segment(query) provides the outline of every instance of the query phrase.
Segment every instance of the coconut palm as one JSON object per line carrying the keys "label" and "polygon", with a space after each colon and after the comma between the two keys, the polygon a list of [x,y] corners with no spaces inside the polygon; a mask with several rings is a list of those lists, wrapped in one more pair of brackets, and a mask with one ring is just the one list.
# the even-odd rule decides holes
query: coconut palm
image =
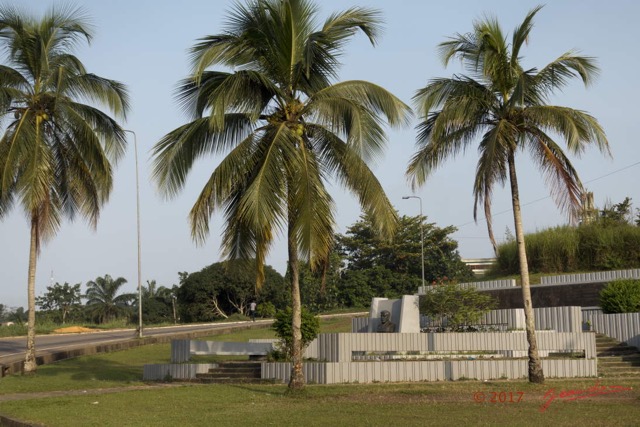
{"label": "coconut palm", "polygon": [[25,372],[36,371],[35,350],[35,291],[36,263],[42,242],[54,236],[64,217],[72,219],[78,214],[95,227],[102,205],[106,202],[112,186],[112,165],[124,152],[126,144],[125,135],[115,120],[92,104],[101,104],[123,118],[128,106],[128,98],[124,85],[87,72],[78,58],[73,55],[73,47],[84,39],[89,43],[91,35],[86,19],[80,10],[70,8],[52,9],[39,20],[9,6],[0,6],[0,44],[6,55],[0,66],[0,125],[3,129],[0,141],[0,217],[8,212],[16,201],[24,211],[30,226],[30,247],[28,273],[28,331]]}
{"label": "coconut palm", "polygon": [[127,314],[131,311],[131,302],[136,300],[137,294],[131,293],[118,295],[120,288],[128,281],[121,277],[114,279],[108,274],[103,277],[99,277],[92,281],[87,282],[87,290],[85,297],[87,300],[86,304],[92,316],[102,323],[107,323]]}
{"label": "coconut palm", "polygon": [[559,137],[564,140],[570,153],[579,154],[590,144],[594,144],[601,150],[608,153],[608,142],[602,129],[595,118],[582,111],[548,104],[548,98],[556,90],[565,86],[571,77],[579,77],[587,86],[598,71],[594,60],[569,51],[539,70],[535,68],[524,69],[521,63],[521,49],[528,38],[533,25],[533,18],[541,7],[537,7],[528,13],[522,24],[515,29],[510,45],[495,18],[487,18],[475,23],[473,32],[464,35],[458,34],[439,46],[445,66],[451,59],[459,58],[469,74],[431,80],[427,86],[416,93],[415,98],[421,121],[418,126],[417,151],[410,161],[407,173],[414,188],[423,184],[429,175],[449,157],[453,157],[478,140],[479,146],[479,158],[473,190],[475,198],[474,218],[479,204],[483,206],[491,235],[491,197],[495,185],[510,182],[516,236],[519,253],[521,281],[526,319],[527,338],[529,343],[529,379],[533,382],[544,382],[544,377],[538,356],[530,291],[517,179],[515,157],[517,152],[527,150],[551,184],[551,191],[557,203],[570,212],[577,212],[583,188],[576,171],[570,161],[554,138]]}
{"label": "coconut palm", "polygon": [[[396,223],[396,215],[380,184],[366,163],[380,152],[386,140],[382,125],[382,118],[392,125],[404,124],[410,109],[385,89],[365,81],[335,82],[344,44],[360,30],[375,44],[380,28],[378,11],[362,8],[353,8],[330,15],[318,29],[315,25],[317,7],[307,0],[251,0],[246,5],[236,4],[223,33],[202,38],[192,49],[193,75],[181,83],[178,91],[180,103],[191,116],[189,122],[166,135],[154,148],[155,166],[153,175],[166,195],[173,196],[180,191],[195,160],[207,154],[227,153],[205,184],[190,213],[192,236],[201,243],[209,232],[209,218],[215,210],[223,210],[226,223],[222,244],[224,256],[231,259],[256,259],[258,267],[257,286],[263,282],[262,265],[277,232],[286,234],[288,245],[288,266],[292,292],[294,351],[290,389],[297,389],[303,386],[300,321],[299,260],[307,260],[315,267],[321,266],[328,257],[335,224],[333,201],[326,188],[327,179],[334,178],[357,196],[363,209],[371,213],[381,234],[390,236]],[[231,72],[209,70],[215,66],[228,68]]]}

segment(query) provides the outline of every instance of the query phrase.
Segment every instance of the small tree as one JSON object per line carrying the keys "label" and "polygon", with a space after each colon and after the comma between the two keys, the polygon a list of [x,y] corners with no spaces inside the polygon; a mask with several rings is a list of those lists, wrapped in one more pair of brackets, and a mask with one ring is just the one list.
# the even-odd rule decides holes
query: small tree
{"label": "small tree", "polygon": [[66,281],[63,285],[56,283],[51,286],[47,286],[47,292],[42,296],[36,298],[36,304],[43,310],[59,311],[61,324],[65,324],[67,316],[73,309],[78,307],[81,303],[81,283],[71,286]]}
{"label": "small tree", "polygon": [[474,288],[463,288],[455,284],[446,284],[435,286],[420,298],[420,312],[428,316],[442,326],[445,325],[452,330],[457,331],[464,329],[464,327],[477,323],[482,315],[496,307],[496,303],[495,299],[488,295],[479,292]]}
{"label": "small tree", "polygon": [[[280,341],[280,348],[286,360],[291,360],[293,353],[293,336],[292,321],[293,315],[291,307],[285,309],[277,312],[272,327]],[[319,319],[302,306],[301,319],[301,352],[317,337],[320,328]]]}
{"label": "small tree", "polygon": [[640,312],[640,280],[626,279],[611,281],[600,293],[600,304],[604,313],[631,313]]}

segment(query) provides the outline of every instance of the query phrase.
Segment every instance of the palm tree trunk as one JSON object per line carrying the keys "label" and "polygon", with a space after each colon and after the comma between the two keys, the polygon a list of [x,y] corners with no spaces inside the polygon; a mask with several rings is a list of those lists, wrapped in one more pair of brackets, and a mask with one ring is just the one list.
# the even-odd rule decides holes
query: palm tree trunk
{"label": "palm tree trunk", "polygon": [[544,376],[540,359],[538,354],[537,343],[535,332],[535,322],[530,289],[528,265],[524,237],[517,179],[515,167],[515,160],[513,151],[509,153],[508,162],[511,188],[515,230],[519,259],[521,279],[521,284],[525,316],[527,340],[529,345],[528,355],[529,359],[528,369],[529,381],[533,383],[544,383]]}
{"label": "palm tree trunk", "polygon": [[292,332],[293,336],[292,343],[292,368],[291,375],[288,387],[290,391],[294,391],[301,390],[304,386],[304,375],[302,369],[302,346],[301,323],[301,303],[299,281],[299,267],[297,242],[294,235],[290,221],[288,235],[288,247],[289,269],[291,280],[292,304]]}
{"label": "palm tree trunk", "polygon": [[27,347],[24,365],[24,373],[35,373],[37,368],[35,344],[35,288],[36,266],[38,251],[38,231],[36,218],[32,218],[31,223],[31,229],[30,248],[28,274],[28,311],[27,334]]}

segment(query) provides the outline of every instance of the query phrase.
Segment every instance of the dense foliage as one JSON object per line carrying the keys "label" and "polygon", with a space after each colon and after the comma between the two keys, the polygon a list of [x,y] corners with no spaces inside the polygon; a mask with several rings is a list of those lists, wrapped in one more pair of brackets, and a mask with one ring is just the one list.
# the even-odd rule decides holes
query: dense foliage
{"label": "dense foliage", "polygon": [[471,287],[467,288],[461,287],[453,283],[447,283],[432,286],[426,294],[420,297],[420,312],[431,319],[432,325],[449,330],[456,331],[464,330],[465,327],[476,324],[482,315],[495,308],[497,302],[494,298]]}
{"label": "dense foliage", "polygon": [[78,311],[81,306],[81,298],[82,296],[80,283],[72,286],[66,282],[62,285],[58,283],[46,287],[47,291],[41,296],[36,298],[36,303],[42,310],[55,312],[57,319],[63,324],[65,323],[69,314],[73,311]]}
{"label": "dense foliage", "polygon": [[633,313],[640,312],[640,280],[626,279],[611,281],[600,293],[600,301],[601,307],[604,313]]}
{"label": "dense foliage", "polygon": [[[279,351],[285,360],[290,360],[292,355],[293,345],[293,340],[292,319],[293,315],[290,306],[285,309],[278,311],[272,327],[280,341]],[[303,306],[301,313],[301,329],[302,337],[301,342],[302,350],[316,338],[320,329],[320,324],[319,319],[310,312]]]}
{"label": "dense foliage", "polygon": [[198,272],[181,275],[181,282],[177,294],[182,319],[186,322],[205,321],[226,318],[233,313],[247,314],[249,303],[254,299],[259,303],[269,302],[277,308],[285,308],[288,301],[288,293],[282,276],[270,266],[264,266],[265,280],[260,292],[256,294],[255,269],[254,262],[237,261],[231,261],[214,263]]}
{"label": "dense foliage", "polygon": [[[640,229],[631,213],[630,199],[626,198],[623,202],[604,207],[595,219],[576,227],[570,226],[556,227],[525,235],[526,249],[530,270],[539,273],[547,273],[623,269],[640,267]],[[518,257],[516,243],[513,239],[498,246],[497,264],[491,275],[509,275],[518,273]]]}
{"label": "dense foliage", "polygon": [[369,306],[372,297],[381,297],[396,298],[409,294],[414,294],[421,284],[422,267],[421,254],[421,224],[424,237],[424,270],[426,284],[445,278],[463,281],[472,278],[472,272],[462,261],[457,250],[457,242],[449,237],[456,229],[451,226],[441,228],[432,223],[426,222],[426,217],[413,216],[402,216],[399,220],[399,226],[391,241],[380,238],[368,216],[364,215],[361,219],[347,229],[346,234],[337,236],[337,250],[343,257],[344,264],[340,276],[337,298],[344,306]]}

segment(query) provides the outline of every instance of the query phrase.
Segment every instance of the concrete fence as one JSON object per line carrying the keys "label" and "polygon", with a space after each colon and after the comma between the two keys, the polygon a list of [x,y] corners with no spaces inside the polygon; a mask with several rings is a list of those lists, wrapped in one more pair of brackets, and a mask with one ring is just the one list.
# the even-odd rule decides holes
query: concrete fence
{"label": "concrete fence", "polygon": [[[465,288],[475,288],[479,290],[501,289],[506,288],[517,287],[516,279],[504,279],[502,280],[483,281],[475,282],[469,282],[459,283],[458,286]],[[418,289],[418,295],[423,295],[430,291],[434,286],[429,285],[427,286],[420,286]]]}
{"label": "concrete fence", "polygon": [[619,279],[640,279],[640,269],[629,269],[625,270],[620,270],[585,273],[571,274],[551,276],[545,276],[541,277],[541,285],[562,284],[589,283],[596,282],[607,282]]}
{"label": "concrete fence", "polygon": [[[574,306],[567,306],[565,307],[551,307],[535,308],[534,312],[535,324],[536,330],[553,330],[557,332],[581,332],[583,323],[582,307]],[[503,309],[499,310],[492,310],[482,316],[478,322],[471,326],[488,326],[502,331],[513,330],[521,330],[525,329],[525,318],[523,309]],[[368,331],[369,318],[352,318],[352,332],[363,333]],[[432,320],[426,316],[420,316],[420,328],[439,326],[439,322]]]}
{"label": "concrete fence", "polygon": [[[528,377],[528,363],[527,359],[511,360],[455,360],[372,362],[347,362],[329,363],[305,362],[302,367],[307,383],[326,384],[351,383],[430,381],[439,381],[469,379],[485,380],[502,379],[519,379]],[[593,359],[542,359],[542,366],[546,378],[597,377],[597,361]],[[289,381],[291,370],[291,363],[266,363],[262,364],[262,379],[275,379],[285,383]]]}
{"label": "concrete fence", "polygon": [[[371,333],[367,334],[357,333],[344,333],[320,334],[317,340],[317,352],[307,349],[304,356],[328,362],[351,362],[355,354],[398,352],[421,353],[433,352],[437,353],[482,352],[492,352],[509,357],[522,357],[528,349],[525,331],[515,331],[513,332],[460,333],[415,333],[387,334]],[[580,332],[566,333],[547,331],[538,331],[536,335],[538,340],[538,349],[542,355],[547,355],[552,352],[565,353],[584,352],[586,358],[595,358],[595,338],[593,334],[585,334]]]}
{"label": "concrete fence", "polygon": [[554,330],[558,332],[581,332],[583,323],[582,309],[578,306],[566,306],[562,307],[548,307],[534,308],[534,312],[535,326],[536,330]]}
{"label": "concrete fence", "polygon": [[620,342],[624,342],[631,346],[634,346],[640,349],[640,313],[603,314],[601,310],[583,310],[583,318],[585,322],[590,322],[591,326],[594,331],[608,336],[614,338]]}

